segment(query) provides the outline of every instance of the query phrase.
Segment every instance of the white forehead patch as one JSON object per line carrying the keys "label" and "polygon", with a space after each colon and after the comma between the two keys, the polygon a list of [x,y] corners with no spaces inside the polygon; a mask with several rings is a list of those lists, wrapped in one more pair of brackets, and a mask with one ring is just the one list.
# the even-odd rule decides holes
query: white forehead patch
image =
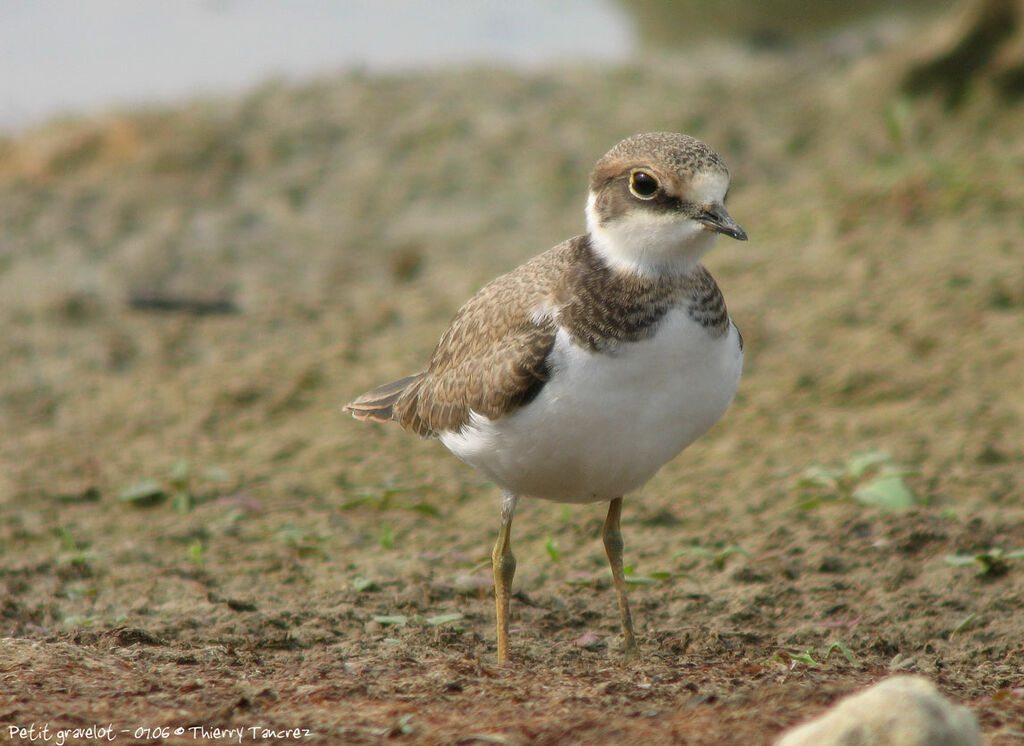
{"label": "white forehead patch", "polygon": [[717,170],[708,169],[697,173],[692,176],[688,185],[685,196],[688,200],[698,204],[722,203],[729,186],[729,178],[727,174]]}

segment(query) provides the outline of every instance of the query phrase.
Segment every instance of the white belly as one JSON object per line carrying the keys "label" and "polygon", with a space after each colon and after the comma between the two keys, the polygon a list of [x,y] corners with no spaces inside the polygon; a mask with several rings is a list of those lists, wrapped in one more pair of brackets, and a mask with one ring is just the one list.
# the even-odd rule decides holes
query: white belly
{"label": "white belly", "polygon": [[716,339],[679,309],[668,314],[652,339],[622,345],[616,353],[593,353],[574,344],[564,329],[559,331],[551,357],[552,376],[532,403],[494,422],[473,412],[471,424],[458,433],[442,433],[440,440],[452,452],[513,494],[566,502],[607,501],[642,486],[666,463],[712,426],[723,415],[736,392],[743,364],[737,329],[730,324],[729,333]]}

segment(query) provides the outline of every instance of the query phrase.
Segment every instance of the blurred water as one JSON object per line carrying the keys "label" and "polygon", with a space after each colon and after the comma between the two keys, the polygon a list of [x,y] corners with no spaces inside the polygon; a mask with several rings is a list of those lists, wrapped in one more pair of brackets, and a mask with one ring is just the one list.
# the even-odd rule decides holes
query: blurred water
{"label": "blurred water", "polygon": [[610,0],[474,0],[123,0],[0,0],[0,129],[11,131],[55,114],[119,104],[161,102],[193,94],[238,90],[270,76],[301,76],[352,66],[383,70],[453,64],[470,61],[533,66],[559,60],[618,59],[628,57],[633,43],[630,18]]}
{"label": "blurred water", "polygon": [[899,5],[883,0],[741,0],[286,0],[0,0],[0,131],[13,131],[59,113],[172,100],[194,94],[238,91],[271,76],[298,77],[353,67],[380,71],[422,68],[471,62],[534,67],[560,61],[620,61],[646,49],[688,49],[712,39],[729,38],[757,46],[783,46],[797,38],[830,33],[857,20],[896,14],[946,11],[955,0],[903,0]]}

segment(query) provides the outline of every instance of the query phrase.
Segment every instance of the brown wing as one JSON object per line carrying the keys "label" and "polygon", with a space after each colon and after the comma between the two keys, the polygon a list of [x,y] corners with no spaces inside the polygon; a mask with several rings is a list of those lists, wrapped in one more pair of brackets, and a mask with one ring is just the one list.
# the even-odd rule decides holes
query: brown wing
{"label": "brown wing", "polygon": [[361,395],[344,407],[344,411],[351,413],[357,419],[367,421],[386,422],[394,419],[394,404],[409,386],[423,376],[423,371],[402,379],[379,386]]}
{"label": "brown wing", "polygon": [[556,331],[553,323],[539,325],[527,322],[507,330],[489,346],[470,355],[460,354],[463,350],[453,350],[457,355],[435,358],[428,370],[405,390],[395,404],[395,418],[404,427],[424,436],[433,436],[445,431],[458,430],[469,422],[471,410],[492,419],[496,419],[531,401],[549,378],[547,358],[554,343]]}
{"label": "brown wing", "polygon": [[457,430],[469,422],[471,410],[495,420],[534,399],[550,375],[547,359],[554,344],[557,326],[543,311],[553,300],[561,275],[570,264],[580,239],[572,239],[537,257],[484,287],[460,309],[438,342],[426,371],[365,393],[345,408],[359,419],[384,420],[392,419],[423,436],[435,436],[441,432]]}

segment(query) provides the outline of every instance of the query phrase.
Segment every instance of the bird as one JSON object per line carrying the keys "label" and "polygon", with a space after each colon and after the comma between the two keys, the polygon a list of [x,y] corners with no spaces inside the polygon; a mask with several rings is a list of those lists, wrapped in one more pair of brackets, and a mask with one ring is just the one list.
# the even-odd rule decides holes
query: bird
{"label": "bird", "polygon": [[510,533],[517,503],[523,496],[565,503],[609,502],[602,537],[617,596],[625,656],[639,655],[626,590],[620,521],[624,495],[642,487],[659,469],[715,424],[727,410],[738,388],[743,362],[743,338],[729,315],[722,291],[701,261],[721,234],[745,242],[747,234],[725,209],[731,175],[722,158],[701,140],[680,133],[650,132],[626,137],[600,158],[590,174],[585,233],[566,240],[485,285],[458,310],[421,371],[365,392],[343,408],[360,421],[397,422],[402,428],[440,443],[501,488],[500,529],[491,555],[496,613],[496,646],[499,665],[509,661],[508,631],[511,589],[516,566]]}

